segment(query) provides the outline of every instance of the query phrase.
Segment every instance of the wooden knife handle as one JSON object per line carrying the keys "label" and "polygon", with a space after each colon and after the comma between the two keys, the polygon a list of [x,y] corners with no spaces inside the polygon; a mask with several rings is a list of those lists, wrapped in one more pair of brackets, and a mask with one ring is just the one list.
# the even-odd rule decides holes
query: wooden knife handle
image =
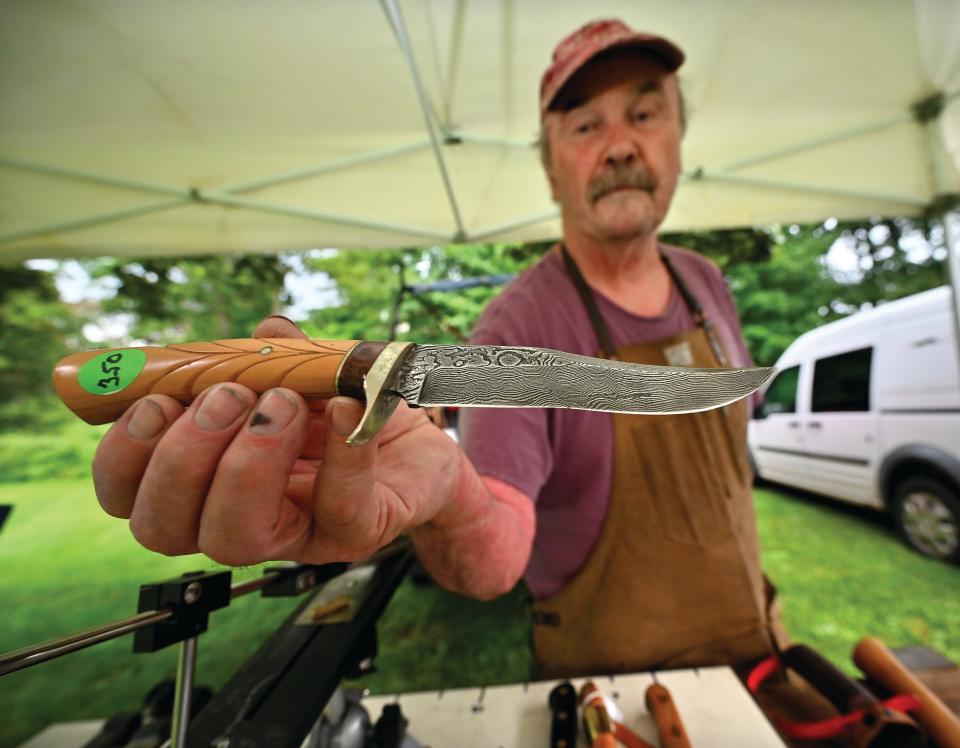
{"label": "wooden knife handle", "polygon": [[938,748],[960,748],[960,719],[935,694],[904,666],[880,639],[873,637],[866,637],[857,644],[853,652],[853,661],[864,674],[894,694],[912,694],[920,700],[922,706],[912,715],[927,732]]}
{"label": "wooden knife handle", "polygon": [[309,398],[328,398],[341,394],[363,400],[363,377],[387,343],[286,338],[249,338],[187,343],[163,347],[155,346],[91,351],[69,355],[59,362],[53,372],[54,388],[67,407],[88,423],[99,424],[114,421],[132,404],[147,394],[165,394],[187,404],[207,388],[220,382],[238,382],[260,393],[274,387],[287,387]]}
{"label": "wooden knife handle", "polygon": [[662,748],[691,748],[690,741],[669,690],[661,684],[655,683],[648,687],[645,693],[645,701],[648,711],[653,717],[657,726]]}
{"label": "wooden knife handle", "polygon": [[859,709],[866,709],[877,703],[878,699],[863,686],[844,673],[817,651],[806,645],[798,644],[788,648],[781,653],[781,660],[805,679],[842,714]]}

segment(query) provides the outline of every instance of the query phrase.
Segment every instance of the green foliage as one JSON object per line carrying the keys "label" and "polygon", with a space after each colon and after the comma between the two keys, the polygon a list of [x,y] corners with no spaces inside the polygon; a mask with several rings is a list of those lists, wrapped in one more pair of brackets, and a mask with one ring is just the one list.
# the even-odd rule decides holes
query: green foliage
{"label": "green foliage", "polygon": [[284,288],[284,277],[290,266],[281,255],[212,255],[198,257],[131,260],[107,258],[85,262],[86,269],[96,278],[110,277],[118,282],[116,295],[103,303],[104,312],[132,312],[136,320],[130,335],[157,343],[190,340],[206,340],[248,336],[261,318],[278,312],[290,299]]}
{"label": "green foliage", "polygon": [[[793,226],[786,233],[775,227],[767,231],[742,229],[664,236],[664,240],[696,250],[715,260],[726,275],[737,305],[748,349],[758,365],[772,365],[788,345],[802,333],[856,311],[932,288],[946,282],[943,261],[945,254],[940,228],[905,218],[871,219],[857,223]],[[825,258],[836,242],[856,257],[851,270],[842,271],[832,267]],[[915,252],[917,247],[932,247],[932,253]]]}
{"label": "green foliage", "polygon": [[307,256],[305,267],[328,276],[338,291],[338,303],[312,312],[310,316],[310,332],[318,337],[341,338],[389,339],[391,332],[391,321],[398,321],[396,338],[424,342],[457,342],[465,339],[484,306],[500,290],[499,286],[478,287],[456,292],[440,292],[404,293],[398,307],[401,286],[412,286],[438,280],[460,280],[488,276],[516,274],[534,262],[549,245],[477,244],[469,245],[388,251],[343,252],[326,250],[319,256]]}
{"label": "green foliage", "polygon": [[32,419],[32,412],[43,413],[43,407],[35,400],[49,392],[50,373],[55,362],[78,342],[82,320],[60,300],[51,274],[21,266],[0,267],[0,393],[0,428],[8,428]]}
{"label": "green foliage", "polygon": [[768,261],[761,263],[741,263],[727,269],[727,277],[740,314],[743,333],[747,346],[758,365],[771,365],[791,342],[801,334],[840,316],[831,307],[834,298],[844,289],[829,275],[822,257],[836,237],[828,233],[817,236],[810,232],[773,246]]}
{"label": "green foliage", "polygon": [[754,228],[728,229],[703,232],[677,232],[661,235],[661,241],[696,251],[712,259],[725,272],[734,267],[744,263],[762,263],[769,260],[776,239],[771,232]]}
{"label": "green foliage", "polygon": [[[840,300],[847,305],[858,307],[897,299],[947,283],[946,269],[942,260],[947,255],[942,228],[938,223],[926,223],[907,218],[871,219],[862,223],[846,223],[839,226],[840,237],[857,257],[857,270],[846,276],[840,275],[837,279],[845,285]],[[934,249],[930,255],[917,259],[911,258],[910,248],[926,244],[927,240]]]}

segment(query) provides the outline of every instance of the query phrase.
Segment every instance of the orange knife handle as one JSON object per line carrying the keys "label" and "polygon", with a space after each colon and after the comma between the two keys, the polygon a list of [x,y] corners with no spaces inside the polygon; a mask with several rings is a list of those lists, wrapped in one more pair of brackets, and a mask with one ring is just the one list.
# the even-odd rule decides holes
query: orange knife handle
{"label": "orange knife handle", "polygon": [[360,341],[314,340],[287,338],[249,338],[179,344],[164,347],[154,346],[91,351],[69,355],[59,362],[53,372],[54,389],[67,407],[88,423],[101,424],[117,420],[129,406],[147,394],[165,394],[187,405],[207,388],[220,382],[234,382],[245,385],[259,393],[274,387],[287,387],[309,398],[328,398],[341,394],[363,400],[363,378],[386,344]]}
{"label": "orange knife handle", "polygon": [[662,748],[690,748],[690,741],[670,693],[667,688],[657,682],[648,687],[645,693],[645,700],[648,711],[654,718],[658,731]]}
{"label": "orange knife handle", "polygon": [[883,641],[874,637],[866,637],[855,646],[852,659],[864,674],[894,694],[911,694],[917,697],[921,703],[920,708],[911,714],[924,729],[939,748],[960,748],[960,718],[935,694],[901,663]]}

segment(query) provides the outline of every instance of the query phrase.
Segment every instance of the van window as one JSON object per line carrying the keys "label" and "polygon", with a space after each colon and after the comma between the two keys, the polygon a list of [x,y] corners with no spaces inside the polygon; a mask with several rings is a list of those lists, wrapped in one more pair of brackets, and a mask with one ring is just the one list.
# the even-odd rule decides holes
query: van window
{"label": "van window", "polygon": [[767,414],[786,413],[796,413],[797,392],[799,375],[799,366],[794,366],[780,371],[767,390],[764,396],[763,412]]}
{"label": "van window", "polygon": [[870,410],[870,377],[873,348],[865,348],[817,360],[814,365],[812,400],[811,408],[812,412],[850,412]]}

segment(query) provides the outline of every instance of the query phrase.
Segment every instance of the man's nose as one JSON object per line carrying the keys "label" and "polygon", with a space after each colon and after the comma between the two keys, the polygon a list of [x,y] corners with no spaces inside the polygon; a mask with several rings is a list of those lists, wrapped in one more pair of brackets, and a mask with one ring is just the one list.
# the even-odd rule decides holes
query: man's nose
{"label": "man's nose", "polygon": [[622,126],[613,126],[609,128],[605,154],[605,160],[610,165],[627,164],[631,163],[639,158],[639,147],[630,128]]}

